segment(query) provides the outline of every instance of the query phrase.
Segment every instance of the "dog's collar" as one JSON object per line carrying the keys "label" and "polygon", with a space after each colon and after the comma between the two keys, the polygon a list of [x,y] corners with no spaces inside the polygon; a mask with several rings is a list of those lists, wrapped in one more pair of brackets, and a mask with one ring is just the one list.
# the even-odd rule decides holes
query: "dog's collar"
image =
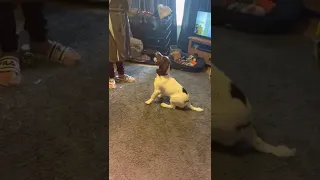
{"label": "dog's collar", "polygon": [[157,73],[157,76],[162,77],[169,77],[170,75],[171,74],[159,75]]}

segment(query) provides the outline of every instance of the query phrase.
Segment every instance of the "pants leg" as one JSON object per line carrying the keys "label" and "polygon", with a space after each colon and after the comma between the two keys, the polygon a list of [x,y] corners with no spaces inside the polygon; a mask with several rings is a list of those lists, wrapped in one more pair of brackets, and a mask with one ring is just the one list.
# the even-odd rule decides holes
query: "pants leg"
{"label": "pants leg", "polygon": [[116,66],[118,74],[119,75],[124,75],[124,68],[123,61],[118,61],[120,62],[116,62]]}
{"label": "pants leg", "polygon": [[12,3],[6,3],[2,2],[1,4],[0,2],[0,43],[3,52],[13,52],[17,51],[18,47],[18,39],[16,33],[16,25],[14,11],[14,4]]}
{"label": "pants leg", "polygon": [[46,20],[43,12],[44,4],[45,3],[39,2],[24,2],[26,3],[21,3],[23,14],[25,18],[25,27],[24,25],[25,30],[29,33],[31,43],[32,42],[46,42],[47,40],[47,32],[48,34],[47,25],[47,20]]}
{"label": "pants leg", "polygon": [[114,65],[114,63],[110,62],[109,63],[109,77],[110,79],[115,78]]}

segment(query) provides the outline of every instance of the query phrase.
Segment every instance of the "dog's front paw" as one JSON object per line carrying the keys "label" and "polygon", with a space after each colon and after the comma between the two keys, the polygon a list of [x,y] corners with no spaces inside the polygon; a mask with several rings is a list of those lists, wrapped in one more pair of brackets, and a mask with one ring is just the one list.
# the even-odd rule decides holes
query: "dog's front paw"
{"label": "dog's front paw", "polygon": [[148,99],[150,100],[145,101],[145,104],[150,105],[152,103],[152,99]]}
{"label": "dog's front paw", "polygon": [[202,108],[196,107],[198,108],[193,108],[193,110],[198,112],[202,112],[204,110]]}

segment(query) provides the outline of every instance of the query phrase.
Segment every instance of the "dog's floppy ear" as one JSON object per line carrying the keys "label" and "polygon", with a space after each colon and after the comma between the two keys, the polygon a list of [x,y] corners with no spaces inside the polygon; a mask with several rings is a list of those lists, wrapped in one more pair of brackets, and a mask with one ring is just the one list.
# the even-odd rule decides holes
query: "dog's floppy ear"
{"label": "dog's floppy ear", "polygon": [[162,56],[160,61],[158,60],[159,69],[156,70],[156,73],[160,76],[164,76],[168,75],[168,71],[169,67],[171,69],[170,61],[168,57],[166,56]]}
{"label": "dog's floppy ear", "polygon": [[159,76],[163,76],[167,75],[167,71],[163,69],[160,69],[160,68],[156,70],[156,72]]}
{"label": "dog's floppy ear", "polygon": [[158,55],[163,56],[158,50],[155,54],[157,56]]}
{"label": "dog's floppy ear", "polygon": [[155,55],[155,59],[156,57],[155,63],[159,65],[160,63],[161,65],[163,55],[159,52],[156,52]]}
{"label": "dog's floppy ear", "polygon": [[166,68],[168,69],[170,67],[170,70],[172,70],[171,62],[168,56],[164,56],[163,58],[165,62],[170,66]]}
{"label": "dog's floppy ear", "polygon": [[[172,70],[171,62],[168,56],[163,56],[163,60],[165,62],[165,64],[169,65],[167,66],[166,69],[168,70],[168,68],[170,67],[170,70]],[[168,67],[168,66],[170,66]]]}

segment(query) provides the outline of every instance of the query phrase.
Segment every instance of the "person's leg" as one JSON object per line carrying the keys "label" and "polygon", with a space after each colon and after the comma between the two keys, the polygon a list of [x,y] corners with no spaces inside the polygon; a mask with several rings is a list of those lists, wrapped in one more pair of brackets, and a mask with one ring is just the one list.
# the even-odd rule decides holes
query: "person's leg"
{"label": "person's leg", "polygon": [[115,77],[114,67],[114,63],[110,62],[109,63],[109,77],[110,79],[114,79]]}
{"label": "person's leg", "polygon": [[47,21],[45,18],[43,11],[44,7],[44,3],[40,2],[26,2],[21,4],[22,9],[25,19],[25,30],[29,33],[30,39],[30,47],[32,52],[37,54],[41,54],[45,56],[49,59],[56,62],[67,65],[73,65],[81,58],[75,51],[68,47],[61,45],[60,43],[49,41],[47,36],[48,32],[47,27]]}
{"label": "person's leg", "polygon": [[0,50],[0,84],[4,85],[15,84],[20,84],[20,71],[18,55],[17,51],[18,47],[18,41],[16,33],[16,25],[14,11],[14,4],[10,3],[0,3],[0,45],[2,48],[2,53]]}
{"label": "person's leg", "polygon": [[115,79],[114,64],[115,63],[109,62],[109,89],[115,88],[116,86]]}
{"label": "person's leg", "polygon": [[0,3],[0,41],[3,53],[4,52],[17,52],[18,46],[18,44],[16,32],[16,25],[14,11],[14,5],[11,3]]}
{"label": "person's leg", "polygon": [[124,77],[124,69],[123,62],[121,61],[117,62],[116,63],[116,67],[119,77]]}
{"label": "person's leg", "polygon": [[43,10],[44,6],[44,4],[40,2],[27,2],[25,3],[21,3],[21,6],[25,20],[24,29],[29,33],[30,41],[30,42],[35,43],[41,43],[46,42],[48,41],[47,36],[48,31],[47,28],[47,21],[44,16]]}
{"label": "person's leg", "polygon": [[128,82],[130,83],[135,81],[136,80],[132,77],[124,73],[124,65],[123,61],[120,61],[116,63],[117,73],[118,71],[118,76],[117,80],[120,81],[124,82]]}

